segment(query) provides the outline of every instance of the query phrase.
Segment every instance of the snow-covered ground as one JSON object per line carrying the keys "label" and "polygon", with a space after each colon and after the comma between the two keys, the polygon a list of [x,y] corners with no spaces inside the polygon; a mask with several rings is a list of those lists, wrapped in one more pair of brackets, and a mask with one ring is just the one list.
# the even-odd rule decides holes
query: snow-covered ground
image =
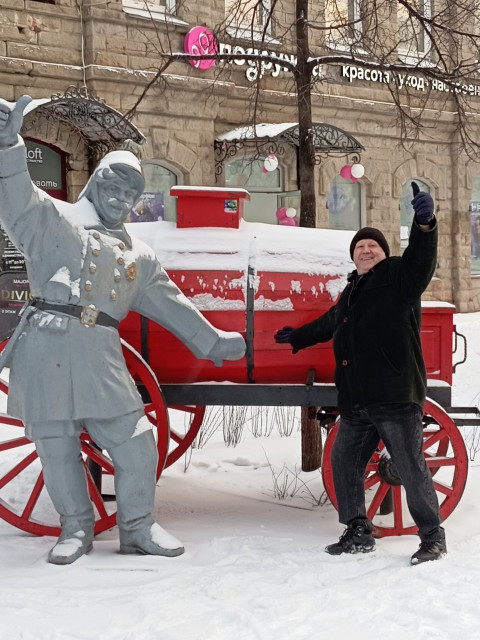
{"label": "snow-covered ground", "polygon": [[[161,524],[185,543],[186,553],[178,558],[119,556],[117,529],[102,533],[95,541],[94,552],[68,567],[48,565],[45,559],[54,539],[33,537],[0,520],[0,638],[7,640],[308,640],[315,638],[338,640],[366,638],[373,640],[472,640],[480,638],[480,479],[479,456],[471,462],[466,489],[458,507],[446,522],[448,555],[441,561],[411,568],[408,560],[419,544],[415,536],[379,539],[376,553],[335,558],[324,553],[323,546],[337,539],[343,528],[338,524],[335,510],[328,501],[313,505],[324,493],[320,473],[300,473],[300,441],[297,418],[291,436],[280,436],[275,425],[270,436],[252,436],[252,422],[245,425],[240,445],[228,448],[219,429],[201,449],[192,450],[188,460],[182,459],[166,470],[159,482],[155,512]],[[455,373],[453,405],[477,405],[480,395],[480,313],[456,315],[457,328],[468,337],[468,360]],[[282,501],[274,497],[274,473],[281,493],[285,481],[294,495]],[[278,417],[271,411],[256,428],[267,430]],[[463,430],[470,445],[475,442],[472,427]],[[284,417],[283,427],[292,423]]]}

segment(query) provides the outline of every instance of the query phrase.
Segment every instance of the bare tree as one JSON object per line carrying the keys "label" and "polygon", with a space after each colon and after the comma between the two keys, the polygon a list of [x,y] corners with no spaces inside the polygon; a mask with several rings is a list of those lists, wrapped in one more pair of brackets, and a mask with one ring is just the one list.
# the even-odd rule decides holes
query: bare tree
{"label": "bare tree", "polygon": [[[164,25],[155,24],[155,46],[160,62],[154,77],[146,86],[128,115],[132,115],[152,86],[162,86],[166,71],[176,64],[215,59],[217,78],[232,72],[232,62],[243,60],[252,66],[253,85],[248,113],[243,124],[254,126],[262,122],[264,70],[275,65],[290,73],[291,86],[285,89],[295,92],[298,118],[298,179],[301,196],[300,226],[315,227],[316,213],[314,170],[318,159],[312,119],[312,91],[330,80],[333,70],[340,68],[345,78],[376,79],[390,93],[400,127],[402,142],[416,140],[424,126],[424,111],[427,105],[440,115],[445,108],[456,115],[451,134],[459,148],[476,161],[479,157],[478,127],[471,101],[480,95],[478,80],[480,5],[473,0],[326,0],[322,2],[295,0],[294,5],[286,0],[226,0],[227,17],[212,29],[217,42],[228,44],[214,53],[188,54],[180,50],[177,37]],[[286,50],[294,54],[288,57],[279,53]],[[243,43],[240,51],[234,44]]]}

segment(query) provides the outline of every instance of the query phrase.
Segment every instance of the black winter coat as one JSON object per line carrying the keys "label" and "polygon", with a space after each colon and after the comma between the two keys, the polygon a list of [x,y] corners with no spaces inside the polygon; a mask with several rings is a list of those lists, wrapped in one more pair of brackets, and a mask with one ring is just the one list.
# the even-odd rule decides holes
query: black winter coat
{"label": "black winter coat", "polygon": [[426,372],[420,340],[421,312],[421,295],[428,285],[436,268],[438,235],[437,225],[434,218],[430,230],[424,231],[413,222],[408,246],[401,257],[390,257],[380,262],[366,274],[359,276],[356,271],[351,274],[338,302],[319,318],[292,331],[290,342],[294,348],[301,349],[332,338],[336,364],[335,381],[338,392],[338,406],[341,414],[347,415],[361,408],[377,404],[413,402],[423,407],[426,395]]}

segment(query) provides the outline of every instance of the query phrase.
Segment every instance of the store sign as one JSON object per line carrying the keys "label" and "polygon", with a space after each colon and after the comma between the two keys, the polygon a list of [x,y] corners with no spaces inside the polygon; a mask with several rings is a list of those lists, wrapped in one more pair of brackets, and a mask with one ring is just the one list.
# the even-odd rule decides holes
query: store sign
{"label": "store sign", "polygon": [[32,298],[26,272],[19,271],[17,272],[4,272],[0,274],[0,340],[4,340],[11,334],[18,323],[18,314],[26,302]]}
{"label": "store sign", "polygon": [[65,187],[63,183],[62,166],[62,158],[61,153],[54,150],[46,145],[30,140],[25,140],[26,149],[27,165],[31,178],[35,185],[47,191],[52,190],[63,190]]}
{"label": "store sign", "polygon": [[352,65],[342,65],[340,73],[342,78],[347,78],[351,83],[357,80],[364,80],[370,82],[376,82],[388,84],[393,83],[397,85],[401,88],[406,87],[411,88],[415,90],[424,91],[429,88],[436,91],[476,96],[480,95],[480,85],[458,83],[448,84],[436,79],[429,79],[420,75],[402,74],[375,68],[368,68]]}
{"label": "store sign", "polygon": [[[228,55],[235,56],[235,59],[229,60],[229,64],[234,64],[238,66],[247,66],[246,74],[246,78],[252,82],[262,77],[267,73],[273,77],[277,77],[282,73],[291,73],[291,67],[282,65],[282,61],[288,62],[295,67],[297,63],[297,57],[292,54],[288,54],[280,52],[271,52],[267,50],[262,50],[251,47],[243,47],[239,45],[233,45],[224,43],[220,43],[219,53]],[[319,77],[321,74],[321,65],[317,65],[312,72],[313,77]],[[256,56],[256,59],[247,60],[241,56]]]}
{"label": "store sign", "polygon": [[[204,27],[197,26],[193,28],[186,34],[184,44],[184,49],[186,53],[194,55],[213,55],[217,54],[218,49],[215,38],[211,31]],[[203,60],[189,60],[189,63],[195,67],[203,70],[208,69],[215,65],[215,59],[207,59]]]}
{"label": "store sign", "polygon": [[[296,66],[297,58],[291,54],[272,52],[251,47],[246,47],[224,43],[218,45],[212,32],[206,27],[197,26],[191,29],[185,37],[184,48],[185,53],[193,55],[223,55],[232,56],[232,60],[227,60],[227,64],[234,64],[238,66],[247,66],[246,77],[251,83],[267,74],[277,78],[281,73],[291,73],[291,67],[283,66],[282,61],[289,62],[291,66]],[[215,63],[215,59],[208,59],[204,60],[189,60],[190,64],[199,69],[204,70],[211,68]],[[312,73],[315,78],[321,75],[321,65],[317,65]],[[255,59],[246,60],[243,56],[255,56]]]}

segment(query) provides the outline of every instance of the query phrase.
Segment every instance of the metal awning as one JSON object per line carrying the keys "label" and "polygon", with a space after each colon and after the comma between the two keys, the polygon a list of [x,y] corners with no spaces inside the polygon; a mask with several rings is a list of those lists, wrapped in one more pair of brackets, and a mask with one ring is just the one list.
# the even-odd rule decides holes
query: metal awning
{"label": "metal awning", "polygon": [[102,100],[91,95],[86,87],[69,87],[64,94],[57,94],[48,99],[33,100],[24,111],[26,116],[29,112],[32,116],[24,121],[23,134],[38,126],[40,119],[56,120],[68,123],[83,137],[98,156],[108,151],[118,148],[128,140],[132,140],[136,144],[142,144],[146,141],[144,135],[127,119],[118,111],[108,105]]}
{"label": "metal awning", "polygon": [[[281,157],[285,152],[283,145],[285,143],[297,149],[299,148],[299,127],[298,123],[269,124],[263,123],[253,126],[246,126],[231,130],[217,137],[215,141],[216,176],[220,175],[223,170],[223,164],[226,158],[232,158],[242,149],[255,149],[257,156],[273,154]],[[316,122],[312,125],[316,164],[320,163],[322,159],[331,155],[346,155],[353,154],[357,156],[365,150],[362,144],[354,137],[342,129],[326,123]]]}

